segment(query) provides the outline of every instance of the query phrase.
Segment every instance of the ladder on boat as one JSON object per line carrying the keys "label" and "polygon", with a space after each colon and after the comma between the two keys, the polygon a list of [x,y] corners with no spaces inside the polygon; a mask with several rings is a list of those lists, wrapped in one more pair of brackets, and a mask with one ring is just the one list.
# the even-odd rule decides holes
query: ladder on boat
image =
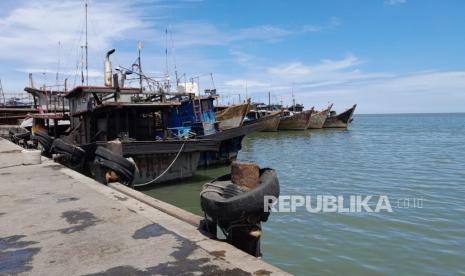
{"label": "ladder on boat", "polygon": [[194,98],[193,103],[193,107],[195,119],[195,122],[202,122],[202,115],[201,100],[197,98]]}

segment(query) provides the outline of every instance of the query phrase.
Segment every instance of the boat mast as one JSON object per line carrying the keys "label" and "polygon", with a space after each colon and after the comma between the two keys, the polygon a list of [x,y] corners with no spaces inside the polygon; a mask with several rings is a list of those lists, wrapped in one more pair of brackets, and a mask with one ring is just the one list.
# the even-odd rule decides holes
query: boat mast
{"label": "boat mast", "polygon": [[268,95],[268,109],[272,108],[271,107],[271,93],[269,90]]}
{"label": "boat mast", "polygon": [[245,82],[245,88],[246,96],[246,100],[248,100],[248,90],[247,79]]}
{"label": "boat mast", "polygon": [[88,2],[89,1],[85,0],[85,56],[86,68],[85,66],[86,72],[86,83],[87,87],[89,85],[88,80]]}
{"label": "boat mast", "polygon": [[143,44],[140,40],[138,43],[138,59],[139,75],[140,92],[141,94],[143,91],[142,80],[142,76],[141,59],[141,49],[143,48]]}
{"label": "boat mast", "polygon": [[168,60],[168,32],[166,27],[165,29],[165,71],[166,69],[165,73],[166,79],[168,82],[168,92],[170,91],[169,78]]}
{"label": "boat mast", "polygon": [[81,47],[81,85],[84,85],[85,78],[84,77],[84,59],[83,55],[84,49],[83,50],[84,46],[82,44]]}
{"label": "boat mast", "polygon": [[60,66],[61,50],[61,41],[59,41],[58,44],[58,60],[57,64],[56,81],[56,85],[58,88],[59,82],[59,78]]}
{"label": "boat mast", "polygon": [[293,110],[295,113],[295,104],[294,89],[294,83],[292,83],[292,91],[291,89],[292,96],[293,106]]}

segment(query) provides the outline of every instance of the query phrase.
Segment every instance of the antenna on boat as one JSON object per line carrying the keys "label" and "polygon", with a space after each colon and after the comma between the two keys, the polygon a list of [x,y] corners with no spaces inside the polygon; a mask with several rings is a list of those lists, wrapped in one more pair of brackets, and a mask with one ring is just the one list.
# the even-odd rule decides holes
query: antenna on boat
{"label": "antenna on boat", "polygon": [[142,50],[144,46],[142,42],[140,41],[139,40],[137,45],[138,51],[138,59],[139,77],[140,90],[141,94],[143,91],[142,80],[142,76],[141,59],[141,50]]}
{"label": "antenna on boat", "polygon": [[58,60],[57,65],[56,80],[56,84],[58,88],[59,82],[59,76],[60,66],[61,50],[61,43],[59,40],[58,45]]}
{"label": "antenna on boat", "polygon": [[85,58],[86,66],[85,64],[86,74],[86,84],[88,87],[88,0],[85,0]]}
{"label": "antenna on boat", "polygon": [[168,31],[166,27],[165,29],[165,71],[166,69],[165,73],[167,80],[169,76],[168,59]]}
{"label": "antenna on boat", "polygon": [[246,101],[248,98],[248,90],[247,79],[245,82],[245,87],[246,97]]}
{"label": "antenna on boat", "polygon": [[173,34],[172,30],[170,30],[170,36],[171,48],[173,59],[174,66],[174,70],[176,81],[176,89],[179,83],[177,68],[176,59],[175,49],[174,45]]}
{"label": "antenna on boat", "polygon": [[295,112],[295,105],[294,90],[294,83],[292,83],[291,94],[292,92],[292,98],[293,108]]}
{"label": "antenna on boat", "polygon": [[214,79],[213,77],[213,73],[210,73],[211,78],[212,82],[213,88],[214,89],[216,90]]}
{"label": "antenna on boat", "polygon": [[84,47],[85,46],[81,45],[81,85],[84,85],[85,78],[84,77],[84,58],[83,54],[84,56],[83,50],[84,52]]}

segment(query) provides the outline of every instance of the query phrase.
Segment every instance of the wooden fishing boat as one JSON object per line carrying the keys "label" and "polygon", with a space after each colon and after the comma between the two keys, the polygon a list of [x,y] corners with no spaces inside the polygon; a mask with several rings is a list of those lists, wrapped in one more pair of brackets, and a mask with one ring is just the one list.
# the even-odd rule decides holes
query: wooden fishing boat
{"label": "wooden fishing boat", "polygon": [[168,122],[168,129],[175,131],[181,129],[186,130],[198,139],[205,139],[217,141],[220,145],[219,150],[213,151],[205,151],[200,153],[199,166],[204,167],[222,164],[228,164],[235,160],[242,146],[242,141],[244,136],[250,133],[264,129],[274,117],[270,116],[266,116],[257,120],[244,120],[242,126],[220,130],[218,126],[219,124],[215,115],[214,97],[204,97],[189,97],[177,102],[178,105],[170,109],[170,118]]}
{"label": "wooden fishing boat", "polygon": [[329,107],[324,110],[318,112],[314,112],[311,116],[309,122],[308,129],[319,129],[323,128],[323,126],[331,110],[332,106],[332,103]]}
{"label": "wooden fishing boat", "polygon": [[[70,103],[71,133],[66,138],[70,144],[81,147],[86,153],[86,159],[91,175],[99,180],[110,171],[117,172],[118,176],[125,178],[125,182],[134,186],[149,185],[162,182],[188,178],[195,174],[199,161],[201,152],[208,151],[218,151],[220,142],[207,139],[196,139],[189,136],[181,130],[177,134],[167,127],[166,123],[171,121],[172,109],[181,104],[177,102],[133,102],[131,99],[136,97],[140,90],[132,88],[92,87],[84,86],[75,88],[66,95]],[[130,179],[125,175],[132,175],[122,158],[132,158],[137,168]],[[110,149],[116,156],[107,153],[99,147]]]}
{"label": "wooden fishing boat", "polygon": [[357,105],[355,103],[352,107],[343,112],[339,114],[336,114],[333,110],[332,113],[331,111],[329,116],[326,120],[324,124],[323,128],[347,128],[349,123],[352,121],[352,117],[354,112]]}
{"label": "wooden fishing boat", "polygon": [[312,110],[309,110],[298,113],[294,113],[287,111],[283,111],[283,115],[280,119],[280,124],[279,122],[278,130],[303,130],[307,129],[309,120],[313,112],[313,108]]}
{"label": "wooden fishing boat", "polygon": [[219,123],[219,129],[222,130],[233,128],[241,126],[246,115],[249,109],[250,102],[245,103],[237,105],[230,106],[222,110],[216,112],[216,119]]}
{"label": "wooden fishing boat", "polygon": [[27,114],[37,112],[37,110],[33,108],[29,107],[0,107],[0,125],[18,125],[21,121],[27,117]]}
{"label": "wooden fishing boat", "polygon": [[213,134],[201,136],[197,137],[200,139],[207,139],[220,142],[220,147],[218,151],[203,152],[202,151],[199,166],[205,167],[213,165],[228,164],[237,159],[237,156],[242,147],[242,141],[245,136],[251,133],[264,130],[275,117],[271,116],[266,116],[256,120],[245,123],[241,126],[220,131]]}
{"label": "wooden fishing boat", "polygon": [[277,111],[257,110],[250,110],[246,117],[246,120],[244,120],[244,125],[246,124],[250,124],[259,120],[267,120],[266,125],[262,132],[274,132],[278,131],[278,127],[280,122],[280,119],[281,111]]}

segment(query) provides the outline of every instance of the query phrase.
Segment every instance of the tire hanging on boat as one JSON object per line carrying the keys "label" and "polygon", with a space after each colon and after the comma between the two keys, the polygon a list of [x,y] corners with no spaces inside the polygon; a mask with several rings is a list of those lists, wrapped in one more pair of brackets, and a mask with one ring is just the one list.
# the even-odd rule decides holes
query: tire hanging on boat
{"label": "tire hanging on boat", "polygon": [[63,140],[59,138],[58,138],[53,141],[52,146],[50,150],[51,153],[55,153],[60,154],[65,156],[70,160],[72,165],[80,164],[84,159],[85,157],[85,151],[79,147],[68,143]]}
{"label": "tire hanging on boat", "polygon": [[135,164],[129,161],[123,157],[114,153],[105,147],[99,146],[95,152],[95,158],[94,162],[101,167],[104,168],[104,172],[114,171],[123,182],[127,184],[131,184],[134,179],[135,168]]}
{"label": "tire hanging on boat", "polygon": [[43,149],[43,154],[47,156],[50,155],[50,152],[52,145],[54,139],[50,136],[48,134],[46,131],[42,130],[38,129],[40,130],[36,130],[33,136],[33,139],[37,140],[39,142]]}

